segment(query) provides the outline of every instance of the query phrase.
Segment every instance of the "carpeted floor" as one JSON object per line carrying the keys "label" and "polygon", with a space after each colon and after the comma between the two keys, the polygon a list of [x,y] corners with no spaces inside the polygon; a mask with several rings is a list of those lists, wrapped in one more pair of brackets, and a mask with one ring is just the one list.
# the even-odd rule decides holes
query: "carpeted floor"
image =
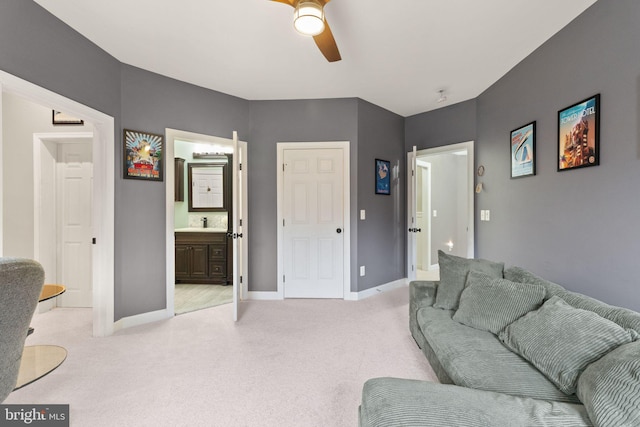
{"label": "carpeted floor", "polygon": [[5,404],[70,404],[71,426],[182,426],[338,427],[357,425],[357,413],[363,383],[371,377],[390,376],[436,381],[435,374],[411,337],[408,328],[408,287],[404,287],[360,301],[320,300],[249,301],[241,304],[241,320],[235,324],[232,320],[232,305],[224,305],[178,316],[168,320],[120,331],[108,338],[91,338],[91,311],[87,309],[56,309],[36,316],[32,323],[36,332],[27,338],[27,344],[58,344],[69,350],[67,360],[51,374],[9,395]]}

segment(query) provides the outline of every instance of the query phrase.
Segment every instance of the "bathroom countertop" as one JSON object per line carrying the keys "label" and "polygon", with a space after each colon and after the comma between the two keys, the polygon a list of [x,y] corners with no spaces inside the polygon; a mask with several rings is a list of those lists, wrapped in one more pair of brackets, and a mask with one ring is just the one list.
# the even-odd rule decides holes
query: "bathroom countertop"
{"label": "bathroom countertop", "polygon": [[201,232],[220,233],[226,233],[228,229],[224,228],[225,229],[219,228],[204,228],[189,227],[185,228],[178,228],[173,231],[176,232]]}

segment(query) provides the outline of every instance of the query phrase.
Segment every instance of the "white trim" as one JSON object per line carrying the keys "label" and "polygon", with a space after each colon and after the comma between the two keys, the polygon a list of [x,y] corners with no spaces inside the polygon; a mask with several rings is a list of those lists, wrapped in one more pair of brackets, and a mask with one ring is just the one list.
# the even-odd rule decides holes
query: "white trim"
{"label": "white trim", "polygon": [[284,300],[283,295],[277,292],[265,291],[250,291],[245,294],[248,300]]}
{"label": "white trim", "polygon": [[[42,258],[42,249],[47,247],[47,243],[53,243],[52,250],[55,250],[57,242],[42,242],[41,229],[43,219],[51,221],[49,226],[56,226],[55,216],[51,217],[46,212],[52,212],[53,206],[42,206],[42,170],[43,166],[42,161],[42,150],[46,142],[50,142],[56,145],[60,144],[82,142],[93,145],[93,132],[81,131],[83,132],[67,132],[33,133],[33,147],[34,203],[34,220],[33,224],[34,228],[34,259],[42,263],[47,272],[47,267],[52,268],[52,278],[57,277],[57,265],[51,266],[44,265]],[[38,313],[42,313],[55,308],[57,299],[52,299],[38,304]],[[95,194],[101,189],[91,188],[92,193]],[[93,292],[94,283],[90,283]],[[55,181],[58,177],[50,177]],[[92,200],[92,211],[94,210]]]}
{"label": "white trim", "polygon": [[[462,150],[467,150],[467,162],[468,178],[467,182],[468,188],[468,212],[467,225],[468,229],[467,236],[467,258],[474,258],[475,254],[475,188],[474,184],[475,174],[475,166],[474,141],[469,141],[437,147],[419,150],[415,154],[420,157],[454,152]],[[408,245],[410,244],[408,238]]]}
{"label": "white trim", "polygon": [[357,301],[365,299],[383,292],[387,292],[396,289],[406,286],[408,286],[409,281],[408,278],[403,278],[395,281],[384,284],[368,289],[358,292],[351,292],[345,300]]}
{"label": "white trim", "polygon": [[[3,98],[2,94],[4,89],[2,79],[0,75],[0,170],[4,169],[3,168],[3,133],[3,120],[2,122],[3,114]],[[3,174],[4,173],[0,172],[0,257],[3,256],[3,242],[4,238],[3,231],[3,197]]]}
{"label": "white trim", "polygon": [[169,310],[156,310],[158,311],[149,312],[131,316],[122,318],[115,322],[114,327],[114,332],[119,330],[142,325],[162,320],[165,320],[173,316],[173,314],[169,314]]}
{"label": "white trim", "polygon": [[284,149],[343,149],[343,163],[344,167],[343,192],[344,199],[343,214],[344,221],[343,228],[344,259],[343,270],[343,298],[347,300],[351,292],[351,212],[350,208],[351,204],[350,185],[351,178],[350,165],[350,141],[331,141],[327,142],[277,142],[277,162],[276,166],[277,170],[277,289],[278,299],[284,299],[284,285],[282,280],[284,272],[283,255],[283,237],[284,233],[283,220],[283,174],[282,165],[284,161]]}
{"label": "white trim", "polygon": [[[174,231],[175,227],[174,192],[175,168],[174,164],[175,152],[175,140],[198,143],[218,145],[226,147],[233,147],[233,139],[224,138],[175,129],[165,128],[166,137],[165,158],[165,172],[166,186],[165,201],[166,219],[165,223],[166,245],[166,296],[168,317],[174,317],[175,291],[175,236]],[[245,191],[242,205],[243,213],[243,239],[248,243],[248,191]],[[243,282],[241,291],[242,295],[248,295],[248,266],[246,261],[242,267]],[[243,150],[244,157],[243,162],[243,170],[247,176],[246,168],[247,158],[247,143],[243,141],[237,141]],[[247,261],[248,249],[248,244],[244,244],[243,249],[243,256]],[[248,189],[248,179],[244,180]]]}
{"label": "white trim", "polygon": [[[115,151],[116,153],[114,118],[101,112],[0,70],[0,87],[4,92],[16,94],[46,107],[65,112],[94,125],[93,161],[94,165],[94,189],[99,190],[94,195],[94,207],[93,220],[97,242],[93,247],[93,336],[98,337],[111,335],[114,330],[114,247],[115,161]],[[1,131],[0,133],[0,153],[2,149]],[[0,221],[0,236],[2,236],[2,221]]]}

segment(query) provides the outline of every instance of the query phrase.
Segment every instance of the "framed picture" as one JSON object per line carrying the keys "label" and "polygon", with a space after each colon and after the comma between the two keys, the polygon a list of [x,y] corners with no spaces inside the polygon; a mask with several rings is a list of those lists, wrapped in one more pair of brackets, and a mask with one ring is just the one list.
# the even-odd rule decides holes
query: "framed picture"
{"label": "framed picture", "polygon": [[536,156],[535,149],[536,127],[536,121],[530,123],[511,131],[510,138],[511,178],[518,178],[535,175],[535,162]]}
{"label": "framed picture", "polygon": [[390,162],[385,160],[375,159],[375,194],[390,195],[390,176],[391,172],[390,167]]}
{"label": "framed picture", "polygon": [[599,164],[599,138],[600,116],[600,94],[595,95],[558,112],[558,171],[594,166]]}
{"label": "framed picture", "polygon": [[52,110],[52,125],[83,125],[84,121],[80,119],[74,117],[60,111]]}
{"label": "framed picture", "polygon": [[139,131],[125,129],[123,138],[124,152],[124,179],[141,179],[155,181],[163,181],[163,136]]}

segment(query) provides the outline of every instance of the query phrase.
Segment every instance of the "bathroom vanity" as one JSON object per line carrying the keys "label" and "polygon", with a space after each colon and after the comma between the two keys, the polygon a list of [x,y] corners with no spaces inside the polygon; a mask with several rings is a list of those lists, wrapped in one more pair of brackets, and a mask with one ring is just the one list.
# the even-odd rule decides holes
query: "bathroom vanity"
{"label": "bathroom vanity", "polygon": [[226,285],[232,283],[232,269],[228,264],[231,260],[228,253],[230,245],[227,244],[227,231],[220,229],[186,228],[175,230],[175,283],[203,284],[221,284]]}

